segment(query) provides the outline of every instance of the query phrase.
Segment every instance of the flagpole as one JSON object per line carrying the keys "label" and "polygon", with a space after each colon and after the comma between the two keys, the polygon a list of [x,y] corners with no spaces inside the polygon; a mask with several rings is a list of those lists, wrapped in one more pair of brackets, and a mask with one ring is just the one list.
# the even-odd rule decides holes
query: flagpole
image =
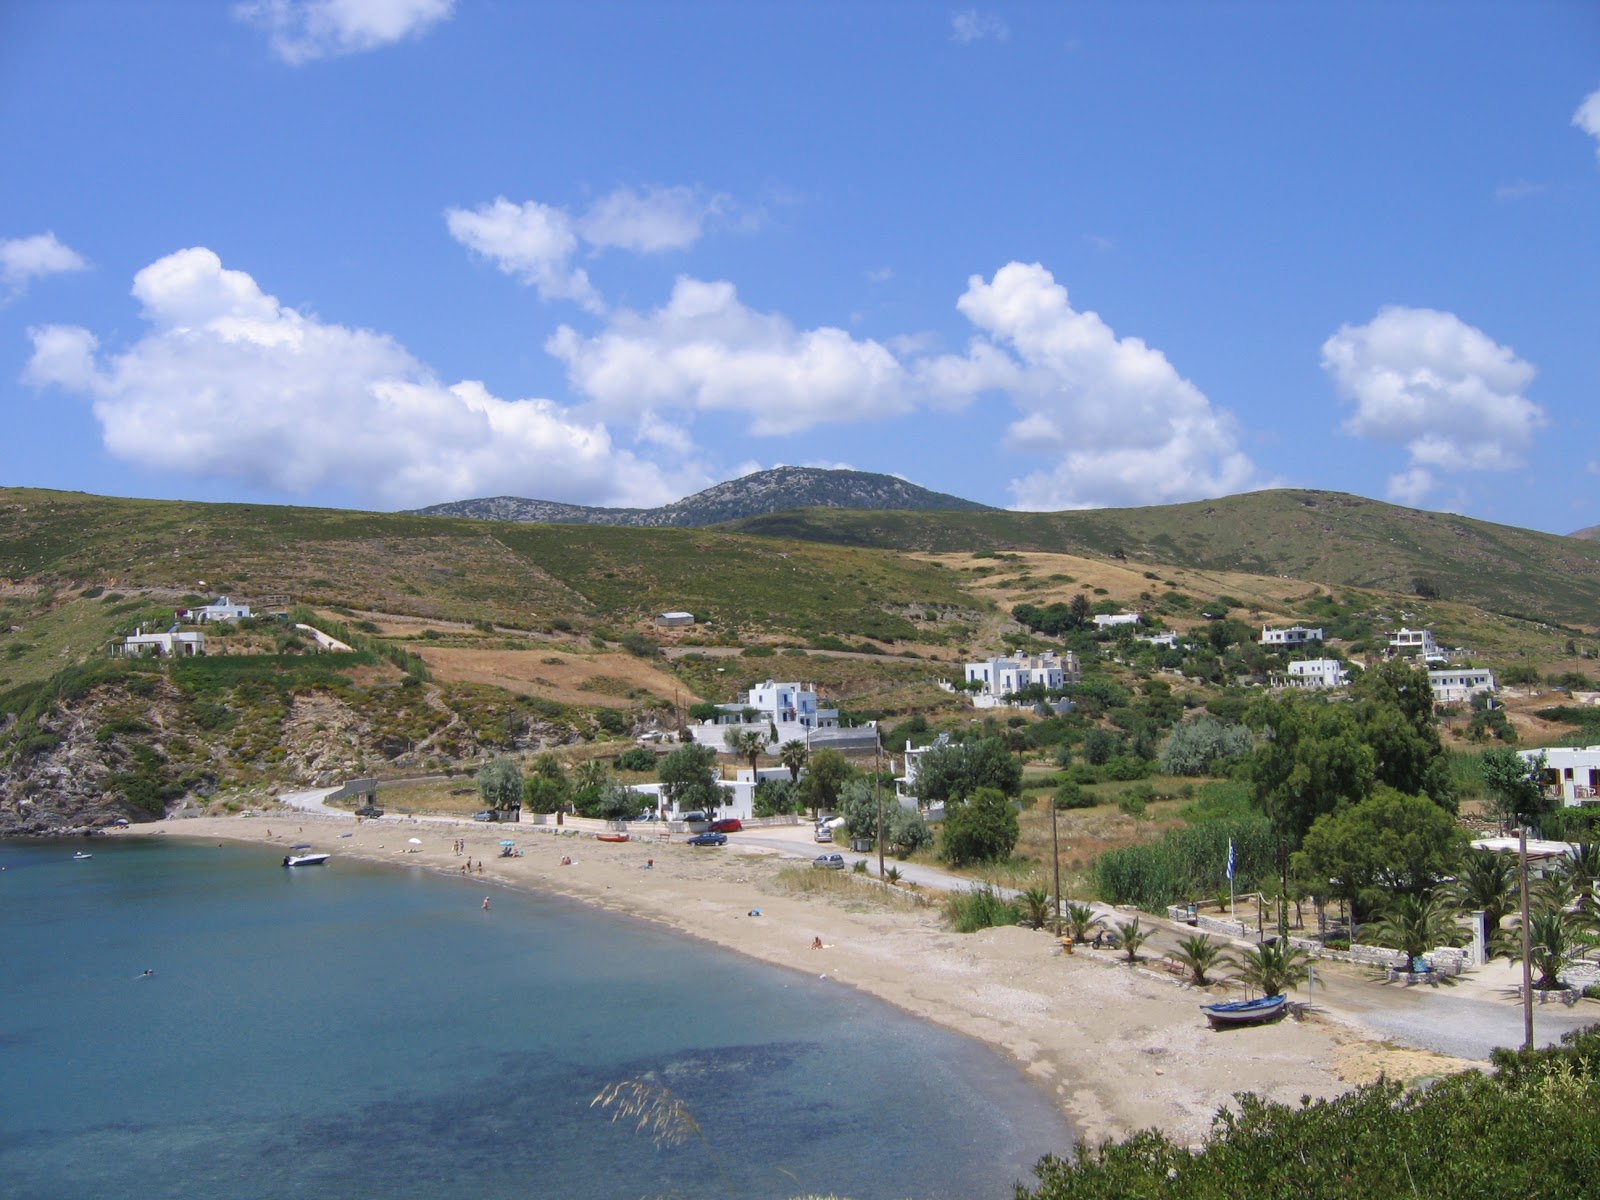
{"label": "flagpole", "polygon": [[1227,874],[1230,886],[1230,920],[1237,921],[1234,870],[1234,848],[1233,841],[1230,837],[1228,847]]}

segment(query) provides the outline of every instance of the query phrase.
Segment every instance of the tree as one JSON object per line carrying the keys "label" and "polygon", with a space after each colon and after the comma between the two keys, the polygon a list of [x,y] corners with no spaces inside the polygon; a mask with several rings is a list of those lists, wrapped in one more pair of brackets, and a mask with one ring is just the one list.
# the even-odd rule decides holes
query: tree
{"label": "tree", "polygon": [[889,811],[887,822],[889,843],[900,857],[905,857],[932,844],[934,837],[920,813],[915,809],[894,801],[888,803]]}
{"label": "tree", "polygon": [[1374,781],[1376,759],[1348,705],[1335,705],[1305,697],[1264,698],[1249,709],[1247,721],[1262,737],[1248,765],[1255,799],[1270,818],[1277,833],[1294,849],[1317,819],[1370,794]]}
{"label": "tree", "polygon": [[810,754],[805,773],[800,782],[801,792],[816,817],[824,810],[831,811],[836,809],[842,787],[856,772],[842,753],[828,747]]}
{"label": "tree", "polygon": [[1485,938],[1489,953],[1493,954],[1505,948],[1506,934],[1501,929],[1502,920],[1519,908],[1516,867],[1513,858],[1488,849],[1469,849],[1448,894],[1459,910],[1469,912],[1482,910],[1485,915]]}
{"label": "tree", "polygon": [[1115,924],[1115,931],[1119,945],[1125,954],[1129,963],[1136,963],[1138,958],[1137,952],[1150,936],[1150,931],[1141,929],[1140,918],[1135,917],[1130,921]]}
{"label": "tree", "polygon": [[858,776],[847,781],[841,789],[839,800],[839,811],[845,820],[845,827],[851,839],[862,839],[875,840],[878,832],[879,804],[871,783],[866,779]]}
{"label": "tree", "polygon": [[1286,990],[1295,990],[1309,978],[1307,952],[1293,946],[1287,938],[1272,938],[1244,952],[1239,961],[1237,978],[1248,986],[1260,989],[1265,997],[1269,998],[1283,994]]}
{"label": "tree", "polygon": [[1541,913],[1532,915],[1530,923],[1530,963],[1540,976],[1533,986],[1542,991],[1560,987],[1560,975],[1600,939],[1578,927],[1576,922],[1564,913]]}
{"label": "tree", "polygon": [[1104,922],[1089,905],[1077,902],[1068,902],[1062,910],[1068,932],[1073,942],[1085,942],[1089,940],[1092,932],[1097,928],[1103,926]]}
{"label": "tree", "polygon": [[1421,898],[1455,871],[1467,848],[1468,839],[1449,814],[1427,798],[1405,795],[1386,787],[1378,789],[1372,798],[1318,819],[1304,839],[1294,861],[1296,870],[1322,883],[1363,911],[1386,908],[1388,894],[1401,893]]}
{"label": "tree", "polygon": [[1116,734],[1099,727],[1092,727],[1084,733],[1081,745],[1082,752],[1085,762],[1093,766],[1102,766],[1114,756],[1120,747],[1121,740]]}
{"label": "tree", "polygon": [[624,751],[617,757],[616,766],[618,770],[633,772],[654,771],[656,758],[652,751],[642,746],[636,746]]}
{"label": "tree", "polygon": [[1448,757],[1443,747],[1433,713],[1433,694],[1426,667],[1414,667],[1401,660],[1390,660],[1365,671],[1351,683],[1350,693],[1356,701],[1364,739],[1374,752],[1374,781],[1408,794],[1425,795],[1453,813],[1457,808]]}
{"label": "tree", "polygon": [[742,732],[735,728],[729,728],[724,734],[724,742],[730,753],[738,757],[747,758],[753,778],[757,769],[757,759],[767,748],[767,739],[760,731],[752,730]]}
{"label": "tree", "polygon": [[1160,750],[1158,761],[1162,774],[1196,776],[1209,773],[1226,773],[1217,771],[1218,764],[1252,752],[1253,742],[1249,729],[1239,724],[1222,722],[1213,717],[1203,715],[1173,728]]}
{"label": "tree", "polygon": [[1207,973],[1215,968],[1225,968],[1232,965],[1233,961],[1223,947],[1203,935],[1191,935],[1179,939],[1179,948],[1173,957],[1189,970],[1192,982],[1197,986],[1207,986],[1209,981]]}
{"label": "tree", "polygon": [[947,804],[952,800],[970,796],[980,788],[992,788],[1005,796],[1014,797],[1021,795],[1022,764],[1007,750],[1000,737],[985,737],[978,740],[938,747],[923,755],[915,776],[918,798],[926,805]]}
{"label": "tree", "polygon": [[561,778],[552,779],[540,774],[532,774],[523,782],[523,805],[530,813],[547,814],[562,810],[569,799],[569,791],[565,780]]}
{"label": "tree", "polygon": [[780,764],[790,771],[792,781],[798,782],[801,771],[806,765],[809,754],[809,749],[804,741],[797,739],[783,743],[780,747],[778,756]]}
{"label": "tree", "polygon": [[1508,747],[1485,750],[1480,759],[1480,772],[1494,812],[1504,826],[1514,821],[1520,824],[1533,822],[1556,806],[1556,800],[1545,792],[1542,782],[1545,760],[1542,754],[1530,762]]}
{"label": "tree", "polygon": [[476,776],[476,781],[480,797],[488,810],[498,815],[520,808],[523,788],[521,772],[515,760],[504,757],[498,757],[481,767]]}
{"label": "tree", "polygon": [[954,868],[970,863],[1003,860],[1011,854],[1020,834],[1017,811],[1012,802],[997,788],[979,787],[968,796],[948,800],[939,851],[941,859]]}
{"label": "tree", "polygon": [[680,811],[712,811],[723,803],[723,793],[717,781],[715,750],[695,743],[685,743],[663,757],[657,768],[664,800]]}
{"label": "tree", "polygon": [[760,817],[786,815],[800,811],[804,806],[804,800],[796,783],[790,779],[761,779],[755,786],[753,800],[754,815]]}
{"label": "tree", "polygon": [[1413,963],[1431,950],[1443,945],[1459,945],[1466,937],[1455,921],[1453,909],[1443,898],[1427,898],[1403,894],[1394,897],[1382,919],[1367,934],[1375,944],[1399,949]]}

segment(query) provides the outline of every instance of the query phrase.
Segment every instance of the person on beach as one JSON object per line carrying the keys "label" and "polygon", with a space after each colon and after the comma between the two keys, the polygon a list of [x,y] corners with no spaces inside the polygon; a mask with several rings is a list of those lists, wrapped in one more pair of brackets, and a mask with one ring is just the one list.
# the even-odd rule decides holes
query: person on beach
{"label": "person on beach", "polygon": [[490,899],[487,895],[483,900],[482,905],[482,909],[486,911],[490,910]]}
{"label": "person on beach", "polygon": [[647,860],[642,869],[653,869],[653,858],[647,859]]}
{"label": "person on beach", "polygon": [[819,935],[814,937],[810,948],[814,950],[820,950],[824,948],[823,942]]}

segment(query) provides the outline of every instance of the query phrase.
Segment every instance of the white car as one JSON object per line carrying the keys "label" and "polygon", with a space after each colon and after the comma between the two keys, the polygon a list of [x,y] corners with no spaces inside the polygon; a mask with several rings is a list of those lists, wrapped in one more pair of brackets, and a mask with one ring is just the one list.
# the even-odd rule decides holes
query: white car
{"label": "white car", "polygon": [[829,869],[844,870],[846,863],[841,853],[835,852],[818,855],[813,862],[813,869]]}
{"label": "white car", "polygon": [[823,824],[816,827],[814,835],[815,842],[820,843],[832,843],[834,839],[833,836],[833,831],[830,826]]}

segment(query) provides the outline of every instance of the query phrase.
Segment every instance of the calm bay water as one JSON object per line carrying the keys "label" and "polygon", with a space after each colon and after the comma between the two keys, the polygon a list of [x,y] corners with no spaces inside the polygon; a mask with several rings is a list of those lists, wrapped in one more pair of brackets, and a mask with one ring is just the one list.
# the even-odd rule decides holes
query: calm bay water
{"label": "calm bay water", "polygon": [[[1005,1198],[1043,1152],[1067,1150],[1071,1131],[1002,1057],[817,977],[766,967],[653,927],[550,898],[495,891],[492,912],[481,912],[482,885],[336,859],[328,868],[287,872],[271,850],[146,840],[0,845],[0,1178],[15,1197],[496,1197],[793,1196],[814,1191],[869,1200]],[[642,1077],[682,1099],[705,1139],[664,1147],[589,1105],[607,1083]]]}

